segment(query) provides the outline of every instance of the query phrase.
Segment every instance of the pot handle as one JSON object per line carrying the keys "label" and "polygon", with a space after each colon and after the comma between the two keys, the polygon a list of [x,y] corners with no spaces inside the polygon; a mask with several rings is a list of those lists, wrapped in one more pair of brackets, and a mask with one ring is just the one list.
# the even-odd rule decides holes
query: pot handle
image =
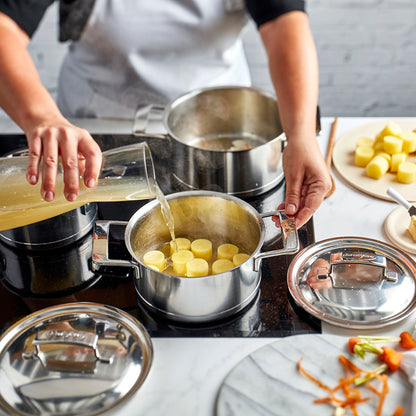
{"label": "pot handle", "polygon": [[137,137],[142,137],[164,139],[168,138],[168,134],[158,133],[151,133],[152,124],[156,124],[158,130],[163,120],[163,116],[165,109],[165,107],[152,104],[141,107],[136,110],[133,127],[133,135]]}
{"label": "pot handle", "polygon": [[109,238],[109,231],[111,225],[117,225],[126,226],[128,222],[124,221],[114,221],[100,220],[95,222],[94,229],[93,237],[92,260],[93,269],[96,270],[103,266],[131,267],[135,268],[137,274],[137,267],[134,263],[127,260],[115,259],[110,259],[109,256],[108,246]]}
{"label": "pot handle", "polygon": [[278,211],[268,212],[260,214],[262,218],[278,215],[280,220],[280,224],[282,232],[283,243],[283,247],[282,249],[259,253],[254,259],[254,270],[257,271],[260,269],[260,263],[263,258],[273,257],[285,255],[293,254],[299,251],[300,244],[298,234],[296,227],[295,218],[291,216],[287,216],[283,210],[276,210]]}

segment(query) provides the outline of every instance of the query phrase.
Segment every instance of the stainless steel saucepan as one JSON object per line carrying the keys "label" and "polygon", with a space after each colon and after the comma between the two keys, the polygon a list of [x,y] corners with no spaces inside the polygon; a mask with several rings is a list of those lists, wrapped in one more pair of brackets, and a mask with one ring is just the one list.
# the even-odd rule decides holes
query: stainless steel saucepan
{"label": "stainless steel saucepan", "polygon": [[[249,196],[261,194],[273,188],[283,180],[282,155],[285,139],[278,111],[277,101],[271,94],[254,87],[229,86],[208,88],[192,91],[176,99],[166,108],[149,107],[140,109],[136,116],[134,134],[139,136],[165,138],[169,140],[172,146],[171,168],[175,177],[190,189],[200,189],[218,191],[239,196]],[[157,117],[156,110],[160,112],[166,134],[150,134],[148,126]]]}
{"label": "stainless steel saucepan", "polygon": [[[248,260],[227,272],[201,277],[182,277],[156,271],[143,263],[143,255],[146,251],[154,249],[171,238],[161,212],[159,202],[154,200],[145,205],[134,214],[128,223],[109,221],[98,221],[95,225],[93,249],[93,263],[97,269],[102,266],[121,266],[134,267],[136,274],[135,287],[140,301],[155,312],[171,319],[184,322],[202,322],[227,317],[241,310],[253,300],[258,291],[261,277],[260,265],[263,258],[296,253],[300,247],[294,219],[285,217],[281,211],[260,214],[249,204],[235,196],[209,191],[189,191],[171,194],[166,197],[169,203],[174,219],[176,237],[186,236],[192,239],[201,238],[234,243],[251,256]],[[108,259],[108,241],[109,229],[112,224],[125,224],[125,243],[132,257],[132,261]],[[261,252],[265,236],[265,226],[263,218],[277,215],[281,216],[283,249],[266,252]]]}

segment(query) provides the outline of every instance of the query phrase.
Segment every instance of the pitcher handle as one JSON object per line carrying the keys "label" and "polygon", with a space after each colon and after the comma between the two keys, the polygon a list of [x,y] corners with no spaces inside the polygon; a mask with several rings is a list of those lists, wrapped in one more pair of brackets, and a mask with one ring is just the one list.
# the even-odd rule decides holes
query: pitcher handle
{"label": "pitcher handle", "polygon": [[298,232],[296,228],[295,218],[291,216],[287,216],[283,210],[278,210],[276,211],[268,212],[260,214],[261,217],[264,218],[273,216],[278,215],[280,220],[280,226],[282,231],[283,247],[282,249],[274,250],[266,252],[262,252],[256,255],[254,259],[254,270],[258,271],[260,268],[261,259],[266,258],[279,256],[293,254],[299,251],[300,245],[299,241]]}
{"label": "pitcher handle", "polygon": [[125,226],[127,225],[127,221],[104,220],[95,221],[93,237],[92,260],[93,269],[96,270],[103,266],[113,266],[130,267],[138,268],[134,263],[127,260],[115,259],[109,259],[109,234],[110,226],[114,225]]}

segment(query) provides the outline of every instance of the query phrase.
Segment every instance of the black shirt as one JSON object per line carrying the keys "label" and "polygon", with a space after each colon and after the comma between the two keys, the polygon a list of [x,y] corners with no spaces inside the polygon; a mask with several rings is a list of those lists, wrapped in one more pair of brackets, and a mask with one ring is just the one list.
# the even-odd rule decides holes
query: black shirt
{"label": "black shirt", "polygon": [[[59,37],[59,41],[76,40],[79,38],[92,10],[95,0],[59,0],[59,18],[60,24]],[[37,28],[46,10],[55,0],[0,0],[0,11],[4,13],[10,17],[31,37]],[[285,13],[296,10],[305,11],[305,0],[244,0],[247,10],[257,25],[258,27],[267,22]]]}

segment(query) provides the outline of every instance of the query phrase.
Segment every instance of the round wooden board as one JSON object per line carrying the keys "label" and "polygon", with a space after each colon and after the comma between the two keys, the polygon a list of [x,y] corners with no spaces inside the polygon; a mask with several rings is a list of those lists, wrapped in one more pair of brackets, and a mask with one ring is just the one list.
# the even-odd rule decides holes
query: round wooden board
{"label": "round wooden board", "polygon": [[416,243],[410,234],[407,229],[410,223],[410,216],[407,210],[403,207],[398,207],[389,214],[384,223],[384,230],[386,235],[393,245],[406,252],[412,254],[416,254]]}
{"label": "round wooden board", "polygon": [[[389,121],[394,121],[400,125],[404,131],[411,131],[416,128],[416,119],[387,119],[363,125],[347,132],[336,141],[333,151],[333,162],[336,169],[341,176],[350,184],[357,189],[365,193],[378,198],[391,201],[391,197],[387,196],[386,192],[389,187],[393,187],[407,199],[412,202],[416,201],[416,183],[410,184],[403,184],[398,182],[394,173],[387,173],[381,178],[377,180],[368,177],[364,168],[356,167],[354,161],[354,156],[356,141],[359,137],[366,136],[372,138],[386,126]],[[416,162],[416,154],[411,154],[408,159],[409,161]]]}

